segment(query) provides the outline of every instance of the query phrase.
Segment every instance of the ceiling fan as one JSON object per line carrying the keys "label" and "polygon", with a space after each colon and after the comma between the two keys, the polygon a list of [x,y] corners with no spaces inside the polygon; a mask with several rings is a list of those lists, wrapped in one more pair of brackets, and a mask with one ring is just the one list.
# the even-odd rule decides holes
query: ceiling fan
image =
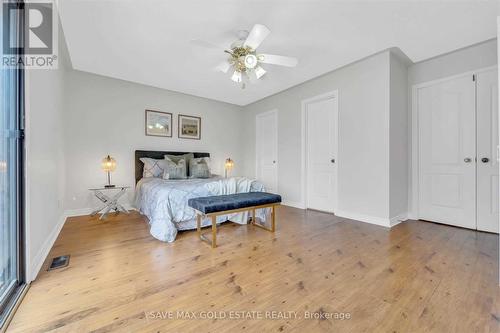
{"label": "ceiling fan", "polygon": [[250,32],[246,31],[238,31],[238,40],[232,43],[228,49],[206,41],[196,39],[191,41],[193,44],[204,47],[219,49],[229,55],[227,60],[216,66],[215,69],[226,74],[230,69],[233,73],[230,80],[241,84],[242,89],[246,88],[245,82],[248,80],[253,83],[260,79],[267,72],[260,64],[267,64],[284,66],[289,67],[294,67],[299,63],[296,58],[278,55],[258,53],[257,49],[259,46],[270,33],[270,30],[265,26],[261,24],[255,24]]}

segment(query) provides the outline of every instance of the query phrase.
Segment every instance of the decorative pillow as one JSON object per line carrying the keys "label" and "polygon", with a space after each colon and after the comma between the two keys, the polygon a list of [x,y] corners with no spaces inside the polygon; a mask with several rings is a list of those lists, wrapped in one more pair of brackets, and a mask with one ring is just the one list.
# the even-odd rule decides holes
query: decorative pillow
{"label": "decorative pillow", "polygon": [[187,171],[185,176],[187,177],[189,173],[187,172],[189,172],[188,167],[189,169],[189,160],[195,157],[193,153],[186,153],[188,154],[180,155],[164,155],[165,160],[166,159],[169,159],[174,162],[177,163],[179,160],[184,159],[186,164],[186,171]]}
{"label": "decorative pillow", "polygon": [[185,179],[187,174],[186,161],[183,159],[179,159],[177,163],[168,158],[165,158],[166,166],[166,167],[163,174],[163,179]]}
{"label": "decorative pillow", "polygon": [[195,157],[193,153],[187,153],[189,154],[179,155],[164,155],[165,160],[166,159],[169,159],[174,162],[177,163],[180,159],[184,159],[186,163],[186,165],[189,165],[189,160]]}
{"label": "decorative pillow", "polygon": [[144,178],[153,177],[162,177],[163,174],[166,167],[166,161],[163,159],[144,158],[140,158],[140,161],[144,163],[143,172],[143,176]]}
{"label": "decorative pillow", "polygon": [[194,158],[190,159],[189,164],[189,173],[190,177],[195,178],[207,178],[211,177],[211,174],[209,165],[210,159],[208,158],[202,157],[204,158]]}

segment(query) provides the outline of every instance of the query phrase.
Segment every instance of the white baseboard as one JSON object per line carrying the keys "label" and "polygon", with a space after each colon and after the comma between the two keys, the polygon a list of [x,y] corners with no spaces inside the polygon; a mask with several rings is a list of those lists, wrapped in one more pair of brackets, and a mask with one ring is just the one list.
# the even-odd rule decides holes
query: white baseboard
{"label": "white baseboard", "polygon": [[407,218],[408,219],[414,220],[418,220],[419,218],[417,214],[413,212],[409,212]]}
{"label": "white baseboard", "polygon": [[[341,217],[368,223],[390,228],[408,219],[408,213],[404,213],[391,218],[383,218],[370,216],[356,213],[348,212],[340,210],[336,210],[334,215]],[[283,201],[282,205],[288,206],[301,209],[306,209],[302,203],[296,202],[287,201]]]}
{"label": "white baseboard", "polygon": [[376,217],[367,215],[349,212],[340,210],[336,210],[335,215],[341,217],[350,219],[362,222],[373,224],[385,227],[390,227],[390,220],[387,218]]}
{"label": "white baseboard", "polygon": [[59,219],[57,224],[46,239],[42,246],[31,262],[30,261],[29,271],[27,275],[28,283],[34,280],[37,276],[45,261],[63,226],[66,220],[66,216],[64,213]]}
{"label": "white baseboard", "polygon": [[407,220],[407,214],[401,214],[392,218],[384,218],[371,216],[355,213],[348,212],[339,210],[335,211],[335,215],[341,217],[359,221],[376,225],[382,226],[388,228],[390,228],[406,220]]}
{"label": "white baseboard", "polygon": [[290,201],[282,201],[282,205],[288,206],[300,209],[305,209],[304,205],[302,203]]}
{"label": "white baseboard", "polygon": [[390,226],[392,227],[405,221],[408,220],[408,213],[403,213],[394,217],[390,218]]}

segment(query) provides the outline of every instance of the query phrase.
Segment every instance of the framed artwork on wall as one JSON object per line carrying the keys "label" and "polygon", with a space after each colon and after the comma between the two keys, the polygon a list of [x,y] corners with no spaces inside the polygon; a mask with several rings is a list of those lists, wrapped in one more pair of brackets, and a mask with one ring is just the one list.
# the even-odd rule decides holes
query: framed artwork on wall
{"label": "framed artwork on wall", "polygon": [[186,139],[194,139],[201,140],[201,118],[199,117],[185,115],[179,114],[178,117],[178,137]]}
{"label": "framed artwork on wall", "polygon": [[149,136],[172,137],[172,113],[164,112],[153,110],[145,110],[145,135]]}

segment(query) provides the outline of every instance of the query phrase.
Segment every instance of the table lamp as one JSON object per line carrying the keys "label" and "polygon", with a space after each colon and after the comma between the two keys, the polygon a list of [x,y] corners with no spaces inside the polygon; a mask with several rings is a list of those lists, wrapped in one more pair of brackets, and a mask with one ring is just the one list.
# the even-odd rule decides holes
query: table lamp
{"label": "table lamp", "polygon": [[231,158],[227,158],[225,162],[225,178],[227,178],[228,170],[230,171],[233,167],[234,166],[234,162]]}
{"label": "table lamp", "polygon": [[110,157],[110,155],[109,155],[103,159],[102,162],[102,168],[106,173],[107,171],[107,176],[108,184],[103,187],[107,188],[111,188],[116,186],[114,185],[112,185],[110,181],[110,173],[116,169],[116,162],[114,158]]}

